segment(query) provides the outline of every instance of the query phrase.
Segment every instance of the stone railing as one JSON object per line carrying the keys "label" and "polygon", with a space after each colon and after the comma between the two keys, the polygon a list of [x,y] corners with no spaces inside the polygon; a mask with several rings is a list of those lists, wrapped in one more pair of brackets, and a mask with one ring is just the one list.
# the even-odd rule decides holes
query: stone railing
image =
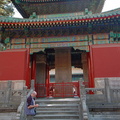
{"label": "stone railing", "polygon": [[25,91],[23,91],[23,95],[21,101],[21,102],[17,110],[16,120],[25,120],[26,118],[25,114],[23,113],[25,113],[25,109],[24,108],[26,98],[27,90],[27,86],[25,86],[23,90]]}
{"label": "stone railing", "polygon": [[17,109],[18,106],[21,101],[21,97],[23,94],[23,90],[16,90],[12,89],[12,81],[8,81],[7,84],[6,88],[4,90],[0,90],[0,108],[3,109]]}
{"label": "stone railing", "polygon": [[105,80],[105,87],[103,88],[85,88],[86,98],[87,105],[88,104],[94,103],[93,104],[97,103],[101,103],[110,104],[108,103],[115,104],[113,103],[117,104],[120,103],[120,88],[111,88],[111,87],[109,83],[109,79],[107,78],[105,78],[104,82]]}
{"label": "stone railing", "polygon": [[103,88],[85,88],[84,84],[83,86],[83,82],[84,81],[80,80],[80,97],[81,101],[80,106],[80,114],[83,116],[79,116],[82,118],[80,119],[87,120],[91,119],[89,117],[89,112],[88,107],[90,107],[91,108],[96,106],[97,105],[102,108],[107,107],[105,106],[109,107],[113,107],[111,106],[116,107],[114,106],[120,107],[120,88],[111,88],[110,84],[108,83],[110,82],[109,79],[105,78],[105,87]]}
{"label": "stone railing", "polygon": [[26,101],[27,99],[34,90],[34,80],[31,80],[31,87],[29,91],[28,91],[26,86],[25,85],[23,95],[21,101],[21,102],[17,110],[16,120],[26,120],[26,116],[25,111]]}
{"label": "stone railing", "polygon": [[8,101],[7,97],[8,98],[7,96],[6,98],[7,90],[0,90],[0,103],[2,108],[3,108],[7,105]]}
{"label": "stone railing", "polygon": [[86,100],[87,103],[92,103],[93,102],[94,104],[94,101],[99,102],[104,101],[102,102],[106,102],[106,98],[105,89],[101,88],[85,88]]}
{"label": "stone railing", "polygon": [[83,84],[82,78],[80,81],[80,98],[81,100],[80,107],[81,105],[80,109],[81,107],[80,114],[81,114],[80,119],[85,120],[89,120],[90,119],[89,116],[89,112],[88,108],[86,104],[86,99],[85,86]]}
{"label": "stone railing", "polygon": [[110,89],[111,101],[113,103],[120,103],[120,88],[113,88],[115,89]]}

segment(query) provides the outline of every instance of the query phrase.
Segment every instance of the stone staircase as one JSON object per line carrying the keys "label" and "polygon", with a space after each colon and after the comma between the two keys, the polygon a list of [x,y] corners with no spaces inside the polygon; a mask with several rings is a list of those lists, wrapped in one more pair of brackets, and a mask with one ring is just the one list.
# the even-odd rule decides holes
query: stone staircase
{"label": "stone staircase", "polygon": [[16,112],[12,112],[8,111],[10,112],[5,112],[5,110],[1,111],[3,112],[0,111],[0,120],[16,120]]}
{"label": "stone staircase", "polygon": [[91,113],[90,114],[90,120],[120,120],[120,112],[93,112]]}
{"label": "stone staircase", "polygon": [[40,120],[38,119],[47,120],[81,120],[80,111],[80,98],[71,98],[55,99],[49,98],[51,99],[38,99],[37,98],[36,103],[40,105],[36,110],[37,113],[35,117],[34,116],[34,120]]}

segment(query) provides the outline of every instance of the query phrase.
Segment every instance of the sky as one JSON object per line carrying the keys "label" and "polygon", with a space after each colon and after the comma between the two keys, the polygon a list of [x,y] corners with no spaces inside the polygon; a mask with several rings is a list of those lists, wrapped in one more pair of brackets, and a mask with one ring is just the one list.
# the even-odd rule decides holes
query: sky
{"label": "sky", "polygon": [[[106,0],[102,11],[103,12],[107,11],[118,8],[120,7],[120,0]],[[22,17],[16,9],[15,8],[15,12],[14,17],[21,18],[22,18]]]}

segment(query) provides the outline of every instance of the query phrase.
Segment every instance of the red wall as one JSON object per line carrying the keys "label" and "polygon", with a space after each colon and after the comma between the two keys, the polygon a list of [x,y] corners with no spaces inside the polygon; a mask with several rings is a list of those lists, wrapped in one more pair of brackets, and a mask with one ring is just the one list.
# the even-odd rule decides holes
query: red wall
{"label": "red wall", "polygon": [[29,73],[28,74],[29,66],[29,54],[27,49],[20,49],[22,50],[18,49],[20,50],[8,50],[0,52],[0,80],[26,80],[28,85],[29,77],[28,79]]}
{"label": "red wall", "polygon": [[93,76],[96,77],[120,77],[120,44],[106,44],[104,45],[92,45],[90,48],[91,55],[92,59],[91,59],[93,63]]}

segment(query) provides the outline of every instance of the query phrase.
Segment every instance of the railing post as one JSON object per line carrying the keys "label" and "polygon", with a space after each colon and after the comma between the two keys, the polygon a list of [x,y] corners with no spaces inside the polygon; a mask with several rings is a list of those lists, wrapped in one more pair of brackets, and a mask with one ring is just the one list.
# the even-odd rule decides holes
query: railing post
{"label": "railing post", "polygon": [[33,89],[35,89],[35,80],[33,78],[31,81],[31,89],[35,90]]}
{"label": "railing post", "polygon": [[21,119],[19,120],[24,120],[22,119],[26,120],[25,108],[26,106],[27,94],[27,86],[24,86],[23,89],[23,97],[21,102],[25,103],[24,104],[23,108],[24,106],[23,111],[20,112],[22,112],[21,115]]}
{"label": "railing post", "polygon": [[79,83],[80,89],[80,96],[82,97],[86,96],[85,90],[85,86],[83,84],[83,80],[81,78]]}
{"label": "railing post", "polygon": [[26,98],[27,94],[27,86],[25,86],[23,87],[23,91],[22,100],[23,102],[26,101],[27,97]]}
{"label": "railing post", "polygon": [[23,93],[21,97],[21,103],[18,108],[17,111],[16,120],[26,120],[25,107],[26,107],[27,93],[27,86],[24,86],[23,89]]}
{"label": "railing post", "polygon": [[108,103],[111,103],[111,97],[110,90],[109,79],[107,78],[104,79],[105,85],[105,92],[106,98]]}
{"label": "railing post", "polygon": [[89,120],[89,118],[88,111],[89,113],[86,103],[86,98],[85,85],[84,87],[83,82],[81,78],[80,81],[80,95],[81,103],[82,107],[81,105],[82,109],[82,114],[81,112],[83,120]]}
{"label": "railing post", "polygon": [[11,92],[12,86],[12,81],[8,81],[7,85],[6,94],[6,99],[5,102],[7,106],[10,102],[12,96]]}

